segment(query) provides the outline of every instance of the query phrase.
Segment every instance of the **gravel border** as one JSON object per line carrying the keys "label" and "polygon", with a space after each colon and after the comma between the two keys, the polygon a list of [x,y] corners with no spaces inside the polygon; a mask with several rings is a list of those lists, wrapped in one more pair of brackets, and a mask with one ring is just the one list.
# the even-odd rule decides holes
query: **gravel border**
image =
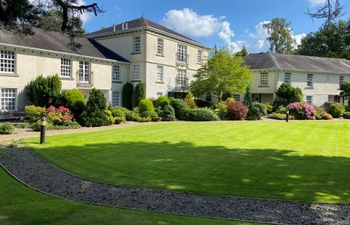
{"label": "gravel border", "polygon": [[157,190],[125,187],[99,183],[82,178],[63,171],[47,162],[43,159],[30,151],[25,149],[4,149],[0,151],[0,165],[14,177],[28,186],[41,192],[61,198],[87,203],[123,208],[143,210],[155,212],[166,213],[188,216],[204,217],[265,223],[302,225],[307,224],[329,224],[346,225],[350,224],[350,205],[317,203],[307,203],[277,200],[270,200],[225,196],[209,195],[175,191]]}

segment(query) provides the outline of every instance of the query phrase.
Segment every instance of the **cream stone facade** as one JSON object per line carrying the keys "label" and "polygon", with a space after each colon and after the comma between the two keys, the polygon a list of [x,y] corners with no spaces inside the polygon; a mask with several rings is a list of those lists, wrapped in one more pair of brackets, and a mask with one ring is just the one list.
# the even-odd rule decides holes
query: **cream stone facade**
{"label": "cream stone facade", "polygon": [[[91,57],[52,51],[41,49],[37,49],[20,46],[7,45],[0,42],[0,50],[1,54],[10,53],[14,53],[14,72],[8,72],[0,71],[0,101],[1,111],[23,111],[24,107],[27,103],[26,92],[25,88],[29,83],[39,75],[47,76],[57,74],[61,78],[63,90],[80,89],[86,98],[87,98],[91,89],[95,88],[104,91],[106,97],[112,105],[112,92],[121,92],[122,88],[121,83],[126,82],[127,78],[129,63],[122,62]],[[87,79],[79,79],[79,62],[87,62],[90,68],[87,73],[88,75]],[[62,76],[61,64],[63,59],[70,60],[71,63],[69,76]],[[112,81],[112,70],[113,66],[118,66],[120,70],[120,81]],[[14,102],[14,107],[7,108],[4,103],[14,100],[8,99],[8,89],[15,93]]]}
{"label": "cream stone facade", "polygon": [[[350,81],[350,61],[342,59],[331,59],[327,58],[276,54],[267,53],[263,54],[255,54],[246,59],[246,63],[252,68],[253,76],[251,84],[251,90],[253,97],[253,102],[272,103],[275,98],[275,94],[280,85],[286,82],[290,83],[293,87],[298,87],[302,90],[305,101],[314,105],[321,106],[326,103],[333,103],[338,102],[347,105],[347,101],[342,97],[340,95],[340,84],[343,82]],[[239,98],[243,99],[243,94],[238,94]]]}
{"label": "cream stone facade", "polygon": [[[208,48],[199,43],[175,33],[163,30],[167,28],[156,25],[144,18],[141,18],[136,20],[117,25],[105,30],[89,34],[87,37],[95,40],[102,45],[120,55],[130,62],[130,68],[127,80],[135,85],[143,81],[146,85],[146,98],[156,98],[162,95],[180,97],[185,94],[186,88],[193,79],[193,76],[196,72],[208,58]],[[135,39],[139,40],[139,51],[135,51]],[[135,65],[139,70],[139,76],[135,76]]]}
{"label": "cream stone facade", "polygon": [[[143,18],[130,21],[128,28],[128,22],[112,27],[112,32],[96,32],[76,40],[78,47],[72,49],[68,38],[59,33],[49,32],[34,28],[34,36],[18,37],[14,34],[3,32],[0,41],[0,108],[1,112],[23,111],[27,101],[25,87],[39,75],[47,76],[58,74],[61,79],[63,90],[79,89],[87,98],[93,88],[103,91],[111,106],[121,105],[122,93],[123,86],[128,82],[135,85],[142,82],[146,84],[146,98],[156,98],[161,95],[172,95],[176,97],[182,97],[186,92],[186,88],[193,76],[208,56],[208,48],[199,43]],[[117,32],[116,26],[124,27]],[[179,56],[179,46],[181,46],[181,56]],[[67,73],[67,62],[69,72]],[[146,20],[147,25],[143,24]]]}

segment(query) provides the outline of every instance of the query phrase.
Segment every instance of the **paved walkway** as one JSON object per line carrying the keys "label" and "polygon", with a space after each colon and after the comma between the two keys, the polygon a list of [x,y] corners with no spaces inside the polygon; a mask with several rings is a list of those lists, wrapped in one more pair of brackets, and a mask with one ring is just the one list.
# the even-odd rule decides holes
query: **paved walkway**
{"label": "paved walkway", "polygon": [[295,225],[316,224],[329,224],[350,225],[350,205],[311,203],[306,203],[286,201],[257,199],[226,196],[220,196],[199,194],[173,191],[132,188],[109,185],[88,180],[65,172],[50,164],[32,152],[24,149],[3,149],[0,155],[0,165],[19,181],[41,192],[49,194],[58,197],[86,203],[91,203],[109,206],[175,214],[180,215],[239,220],[270,223],[273,224],[291,224]]}

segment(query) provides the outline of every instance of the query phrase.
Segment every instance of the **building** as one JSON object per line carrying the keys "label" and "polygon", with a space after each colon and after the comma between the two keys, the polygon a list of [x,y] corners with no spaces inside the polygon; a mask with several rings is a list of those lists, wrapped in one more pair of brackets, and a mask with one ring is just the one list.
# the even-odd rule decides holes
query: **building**
{"label": "building", "polygon": [[128,76],[128,81],[134,84],[142,82],[146,83],[146,96],[149,98],[156,98],[162,95],[167,95],[175,97],[183,97],[185,93],[186,87],[191,81],[193,76],[203,63],[208,57],[208,48],[205,46],[193,40],[145,18],[142,17],[137,19],[133,20],[88,34],[87,37],[93,39],[102,45],[127,59],[130,63],[130,68]]}
{"label": "building", "polygon": [[[345,81],[350,81],[350,61],[345,59],[327,58],[307,56],[266,53],[248,55],[245,59],[246,64],[250,67],[254,75],[251,84],[251,91],[253,95],[253,101],[265,103],[268,102],[273,102],[277,90],[282,83],[290,83],[292,86],[301,88],[303,93],[305,102],[320,106],[327,102],[330,103],[338,102],[346,104],[344,98],[340,96],[340,92],[339,88],[341,83]],[[238,95],[237,98],[243,97]]]}
{"label": "building", "polygon": [[0,29],[0,112],[11,112],[22,111],[27,102],[25,88],[28,83],[40,75],[46,76],[58,74],[62,81],[62,90],[80,89],[86,98],[93,87],[102,90],[111,105],[116,106],[121,104],[122,90],[125,83],[130,82],[135,85],[141,82],[146,83],[146,98],[154,98],[163,95],[181,96],[185,92],[185,88],[196,71],[208,56],[208,48],[193,40],[146,19],[144,17],[107,28],[90,34],[85,37],[76,37],[72,46],[70,38],[61,33],[45,31],[37,28],[33,28],[33,34],[20,34]]}

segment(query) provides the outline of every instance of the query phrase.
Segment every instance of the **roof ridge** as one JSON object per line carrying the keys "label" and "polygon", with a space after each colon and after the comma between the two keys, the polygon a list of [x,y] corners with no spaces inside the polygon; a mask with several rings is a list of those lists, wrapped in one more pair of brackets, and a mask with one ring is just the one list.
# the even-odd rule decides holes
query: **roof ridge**
{"label": "roof ridge", "polygon": [[272,52],[268,52],[271,58],[275,64],[278,69],[281,70],[282,70],[282,69],[276,59]]}

